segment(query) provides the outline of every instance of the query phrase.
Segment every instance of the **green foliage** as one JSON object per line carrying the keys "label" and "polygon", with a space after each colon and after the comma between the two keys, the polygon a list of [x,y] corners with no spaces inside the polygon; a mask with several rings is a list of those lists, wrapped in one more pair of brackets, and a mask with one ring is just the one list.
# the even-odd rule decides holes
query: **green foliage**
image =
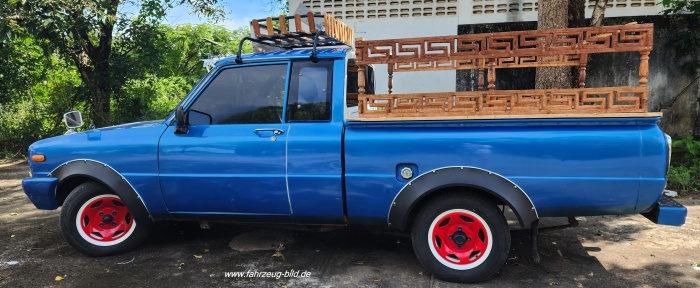
{"label": "green foliage", "polygon": [[686,157],[690,157],[694,160],[698,160],[697,157],[700,152],[700,141],[696,140],[690,135],[686,136],[688,137],[682,139],[676,140],[672,142],[672,148],[679,148],[684,149],[685,155]]}
{"label": "green foliage", "polygon": [[14,38],[0,46],[0,55],[4,55],[0,59],[0,103],[6,103],[12,100],[12,96],[27,90],[41,80],[46,70],[42,50],[32,38]]}
{"label": "green foliage", "polygon": [[181,100],[187,91],[191,86],[185,78],[180,76],[160,77],[153,75],[149,75],[142,79],[134,79],[127,82],[122,89],[123,96],[112,102],[115,113],[115,119],[120,123],[148,120],[161,119],[165,118],[168,114]]}
{"label": "green foliage", "polygon": [[[232,31],[222,26],[214,25],[180,25],[175,27],[165,26],[159,27],[168,43],[162,43],[169,49],[162,49],[164,59],[161,67],[159,73],[170,76],[179,75],[187,77],[194,83],[206,70],[202,64],[202,59],[233,55],[237,52],[239,41],[243,38],[249,36],[249,31],[246,26]],[[252,48],[249,41],[243,48],[244,53],[252,52]],[[210,43],[204,39],[210,40],[219,43],[221,46]]]}
{"label": "green foliage", "polygon": [[672,189],[677,189],[681,193],[691,193],[700,191],[700,141],[695,139],[690,135],[685,138],[673,141],[672,145],[674,155],[672,158],[672,164],[669,169],[667,177],[668,181],[668,187]]}
{"label": "green foliage", "polygon": [[9,156],[18,156],[25,153],[28,145],[39,139],[62,134],[65,130],[60,122],[62,114],[73,109],[79,109],[83,107],[74,99],[79,91],[80,79],[73,67],[60,62],[55,56],[47,61],[46,72],[38,79],[32,80],[34,84],[21,91],[14,91],[14,96],[11,102],[0,105],[0,125],[2,132],[0,136],[0,155]]}
{"label": "green foliage", "polygon": [[[673,141],[674,155],[672,158],[672,164],[667,175],[668,181],[668,186],[673,189],[678,189],[682,192],[692,191],[696,192],[700,191],[700,141],[696,140],[691,136],[687,136],[686,138]],[[661,4],[665,7],[664,15],[677,14],[686,15],[689,26],[688,30],[678,32],[677,40],[674,44],[677,53],[681,55],[690,55],[692,60],[682,64],[682,68],[693,72],[700,69],[700,1],[686,0],[663,0]]]}
{"label": "green foliage", "polygon": [[[114,124],[110,114],[111,101],[115,91],[120,89],[129,79],[146,76],[147,71],[141,61],[128,61],[154,55],[154,61],[158,62],[160,56],[154,53],[162,37],[157,28],[169,9],[181,5],[188,5],[195,14],[220,19],[224,12],[218,4],[219,0],[133,0],[126,1],[84,0],[62,0],[40,1],[13,0],[0,2],[0,46],[16,37],[28,34],[39,43],[45,54],[54,54],[64,61],[75,66],[82,81],[84,101],[91,104],[88,112],[99,126]],[[139,9],[139,13],[134,16],[120,13],[124,5],[133,5]]]}
{"label": "green foliage", "polygon": [[[221,26],[208,24],[169,26],[156,23],[141,22],[126,28],[115,35],[112,47],[113,53],[109,60],[110,72],[109,82],[111,93],[110,107],[113,123],[121,123],[164,118],[181,100],[206,71],[201,60],[213,56],[234,55],[238,47],[238,40],[248,35],[248,29],[228,30]],[[62,122],[63,113],[73,110],[82,111],[86,126],[95,122],[90,112],[92,98],[75,64],[56,53],[45,53],[42,42],[25,32],[0,45],[0,132],[0,157],[9,155],[16,156],[26,153],[28,145],[39,139],[63,134],[66,130]],[[222,47],[209,45],[203,38],[207,38],[222,44]],[[246,45],[243,52],[251,52],[251,45]],[[135,35],[125,35],[128,31]]]}
{"label": "green foliage", "polygon": [[668,181],[668,187],[672,189],[677,189],[681,195],[694,192],[697,192],[700,185],[700,179],[697,178],[698,173],[700,173],[700,166],[693,166],[689,167],[683,166],[676,166],[672,165],[669,169],[667,177]]}
{"label": "green foliage", "polygon": [[[115,96],[112,102],[113,120],[118,123],[157,119],[165,117],[186,94],[191,87],[206,73],[202,59],[235,54],[240,39],[249,35],[248,29],[242,28],[232,31],[218,25],[199,24],[195,25],[179,25],[174,27],[163,25],[154,28],[152,37],[138,41],[137,47],[123,56],[116,57],[113,65],[116,71],[125,70],[130,72],[121,75],[128,75],[115,90]],[[208,39],[221,44],[221,46],[213,45],[201,39]],[[253,48],[249,45],[244,46],[244,52],[250,52]],[[122,43],[119,37],[116,43]]]}

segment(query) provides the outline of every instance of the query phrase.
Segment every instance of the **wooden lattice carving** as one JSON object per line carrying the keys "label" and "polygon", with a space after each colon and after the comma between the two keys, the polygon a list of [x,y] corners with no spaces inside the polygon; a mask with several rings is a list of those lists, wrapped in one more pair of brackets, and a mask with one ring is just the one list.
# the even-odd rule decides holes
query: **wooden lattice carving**
{"label": "wooden lattice carving", "polygon": [[437,116],[479,115],[494,115],[511,114],[515,115],[540,114],[612,113],[633,112],[647,112],[647,92],[646,87],[616,87],[611,88],[546,89],[542,90],[508,90],[426,93],[366,95],[359,97],[359,113],[371,117],[414,117]]}
{"label": "wooden lattice carving", "polygon": [[452,60],[495,59],[505,57],[539,56],[550,55],[602,53],[612,52],[651,51],[653,40],[653,24],[627,25],[544,30],[507,32],[433,37],[378,40],[369,41],[357,38],[356,45],[356,61],[358,65],[370,64],[407,63]]}
{"label": "wooden lattice carving", "polygon": [[[368,64],[387,64],[389,75],[389,94],[379,95],[364,95],[363,69],[358,69],[359,103],[358,108],[361,118],[411,117],[415,118],[463,116],[559,114],[563,115],[641,113],[647,112],[648,89],[647,85],[649,53],[652,49],[653,37],[653,24],[632,24],[626,25],[531,31],[522,31],[465,35],[368,41],[361,39],[356,40],[356,64],[361,67]],[[426,93],[392,94],[394,72],[441,70],[458,70],[463,69],[478,69],[478,90],[488,87],[486,91]],[[496,69],[508,68],[544,67],[551,66],[579,66],[578,89],[516,90],[495,91]],[[640,52],[639,87],[630,87],[585,88],[586,68],[589,54],[612,52]]]}
{"label": "wooden lattice carving", "polygon": [[483,69],[488,68],[489,61],[495,60],[496,64],[496,68],[518,68],[539,67],[562,66],[579,66],[580,62],[580,55],[576,54],[565,54],[561,55],[522,56],[507,57],[503,57],[492,59],[478,59],[456,60],[443,60],[403,63],[398,63],[390,64],[396,72],[430,71],[439,70],[464,70]]}

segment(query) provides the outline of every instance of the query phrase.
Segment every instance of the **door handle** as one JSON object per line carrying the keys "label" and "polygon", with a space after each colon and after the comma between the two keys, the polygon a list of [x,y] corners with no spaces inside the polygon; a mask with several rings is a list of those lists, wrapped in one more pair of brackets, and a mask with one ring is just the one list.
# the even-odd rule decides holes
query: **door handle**
{"label": "door handle", "polygon": [[259,129],[255,129],[254,132],[255,133],[262,137],[261,132],[271,132],[273,136],[277,136],[283,134],[285,131],[281,129],[275,128],[261,128]]}

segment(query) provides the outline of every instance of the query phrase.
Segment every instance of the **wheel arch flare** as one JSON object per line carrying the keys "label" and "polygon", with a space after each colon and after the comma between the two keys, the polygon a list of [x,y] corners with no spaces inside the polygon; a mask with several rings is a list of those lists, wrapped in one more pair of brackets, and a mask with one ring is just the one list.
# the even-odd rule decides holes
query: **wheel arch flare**
{"label": "wheel arch flare", "polygon": [[529,227],[532,222],[539,219],[535,205],[523,189],[502,175],[488,170],[469,166],[449,166],[428,171],[414,178],[401,189],[392,202],[387,217],[387,224],[391,229],[406,230],[410,225],[411,216],[415,213],[419,204],[428,197],[442,190],[452,188],[468,188],[478,191],[498,200],[511,208],[517,217],[520,224],[523,228]]}
{"label": "wheel arch flare", "polygon": [[[122,175],[109,165],[98,161],[87,159],[77,159],[62,164],[52,171],[48,176],[58,179],[57,193],[62,185],[77,177],[90,179],[103,185],[107,188],[112,190],[118,197],[122,199],[138,222],[143,223],[151,222],[153,220],[146,206],[141,197],[131,184]],[[58,198],[62,195],[56,195]]]}

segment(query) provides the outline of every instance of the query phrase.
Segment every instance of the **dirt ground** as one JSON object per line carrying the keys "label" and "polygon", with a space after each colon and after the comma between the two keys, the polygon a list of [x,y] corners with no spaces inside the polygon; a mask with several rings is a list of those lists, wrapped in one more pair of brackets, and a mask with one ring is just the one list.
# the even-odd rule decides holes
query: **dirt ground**
{"label": "dirt ground", "polygon": [[[201,286],[268,287],[454,287],[462,285],[440,281],[431,276],[416,260],[409,238],[376,232],[363,227],[351,227],[325,232],[308,232],[267,229],[225,224],[212,224],[210,229],[202,231],[197,223],[164,222],[157,225],[145,244],[135,251],[122,255],[94,258],[78,253],[66,244],[59,231],[58,222],[59,211],[36,210],[21,190],[21,179],[28,176],[26,161],[0,161],[0,287],[105,286],[124,287]],[[513,243],[509,259],[501,272],[489,281],[474,287],[700,287],[700,271],[690,266],[700,261],[700,199],[687,198],[678,200],[689,209],[686,225],[679,227],[655,225],[640,215],[591,217],[578,217],[580,227],[541,234],[538,243],[542,260],[539,265],[531,261],[526,233],[513,232]],[[226,277],[226,272],[283,272],[293,270],[308,273],[307,277]],[[543,219],[542,226],[565,224],[567,219]]]}

